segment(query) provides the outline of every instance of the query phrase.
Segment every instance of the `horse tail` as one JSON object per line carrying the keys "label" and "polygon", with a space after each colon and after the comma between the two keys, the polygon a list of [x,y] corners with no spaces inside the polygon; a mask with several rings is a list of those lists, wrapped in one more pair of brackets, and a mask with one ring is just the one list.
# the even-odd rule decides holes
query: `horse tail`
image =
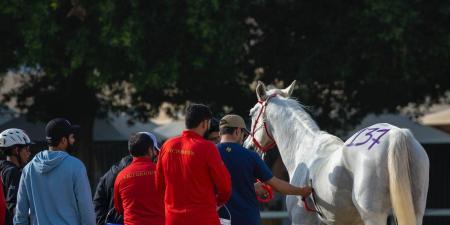
{"label": "horse tail", "polygon": [[389,184],[390,194],[392,206],[399,225],[416,225],[416,219],[412,196],[410,161],[410,149],[407,142],[411,140],[412,135],[408,129],[400,129],[390,133],[390,142],[388,152],[388,162]]}

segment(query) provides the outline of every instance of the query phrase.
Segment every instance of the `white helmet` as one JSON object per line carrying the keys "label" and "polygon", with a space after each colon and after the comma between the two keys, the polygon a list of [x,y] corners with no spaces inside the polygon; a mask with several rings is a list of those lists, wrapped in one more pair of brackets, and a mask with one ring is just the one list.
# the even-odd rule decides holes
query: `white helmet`
{"label": "white helmet", "polygon": [[10,147],[16,145],[26,145],[33,144],[28,136],[23,130],[15,128],[10,128],[0,133],[0,148]]}

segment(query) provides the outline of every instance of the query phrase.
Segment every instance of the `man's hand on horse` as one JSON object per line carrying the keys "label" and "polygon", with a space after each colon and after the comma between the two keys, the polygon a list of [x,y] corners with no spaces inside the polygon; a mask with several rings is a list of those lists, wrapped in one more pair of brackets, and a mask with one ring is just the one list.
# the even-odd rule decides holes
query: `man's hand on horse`
{"label": "man's hand on horse", "polygon": [[304,186],[306,187],[301,187],[299,188],[299,192],[298,194],[305,198],[306,198],[311,194],[313,190],[312,187],[308,186]]}

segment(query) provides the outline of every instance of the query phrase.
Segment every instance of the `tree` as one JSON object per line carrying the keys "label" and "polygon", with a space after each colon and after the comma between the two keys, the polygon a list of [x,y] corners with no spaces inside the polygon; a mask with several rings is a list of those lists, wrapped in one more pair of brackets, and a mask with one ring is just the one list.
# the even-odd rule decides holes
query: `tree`
{"label": "tree", "polygon": [[450,3],[446,1],[371,0],[363,1],[331,2],[289,1],[281,0],[220,2],[216,0],[169,1],[124,1],[104,0],[94,1],[78,0],[66,1],[45,0],[41,1],[4,1],[0,3],[0,12],[2,39],[0,43],[0,69],[29,73],[27,84],[6,96],[17,97],[19,105],[33,118],[46,119],[63,115],[82,125],[83,138],[81,158],[91,166],[89,152],[94,118],[110,111],[125,111],[139,119],[145,119],[157,112],[160,104],[166,101],[180,106],[189,101],[199,101],[213,105],[214,111],[231,111],[245,115],[256,100],[252,87],[258,79],[267,83],[286,84],[296,78],[301,84],[295,95],[303,102],[314,107],[313,113],[322,127],[328,131],[346,127],[368,112],[390,110],[410,102],[420,102],[426,95],[434,99],[449,89],[450,15]]}
{"label": "tree", "polygon": [[65,1],[46,0],[28,2],[22,1],[4,2],[0,3],[0,18],[7,18],[6,22],[14,26],[5,30],[1,47],[1,67],[3,71],[10,70],[28,75],[23,86],[5,95],[4,102],[17,97],[18,106],[30,118],[44,121],[56,116],[64,116],[81,125],[80,148],[79,156],[92,171],[93,163],[90,154],[94,119],[111,111],[125,111],[140,119],[147,119],[156,113],[161,103],[165,101],[182,104],[189,100],[209,102],[214,98],[218,85],[235,97],[242,93],[240,86],[234,85],[241,79],[229,77],[237,72],[234,58],[240,51],[245,26],[240,23],[239,6],[237,1],[224,4],[217,1],[123,1],[105,0],[92,2],[79,0]]}
{"label": "tree", "polygon": [[435,1],[375,0],[338,2],[302,1],[284,1],[275,0],[262,2],[251,11],[253,35],[253,44],[246,59],[255,63],[246,69],[246,74],[251,74],[255,68],[260,67],[263,72],[260,79],[269,82],[278,79],[287,83],[296,78],[302,85],[294,95],[307,104],[315,107],[314,113],[323,128],[333,130],[351,125],[367,113],[385,110],[393,111],[409,102],[422,102],[427,95],[434,100],[450,88],[450,66],[449,62],[450,42],[450,3],[446,1]]}

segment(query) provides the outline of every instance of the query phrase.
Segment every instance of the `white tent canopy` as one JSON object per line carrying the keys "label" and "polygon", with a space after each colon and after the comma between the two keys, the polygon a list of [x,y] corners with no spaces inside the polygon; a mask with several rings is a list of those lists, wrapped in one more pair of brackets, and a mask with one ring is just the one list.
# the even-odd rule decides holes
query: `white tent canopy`
{"label": "white tent canopy", "polygon": [[111,115],[109,116],[109,120],[111,124],[124,138],[123,140],[128,140],[129,137],[134,133],[146,131],[144,132],[150,132],[154,133],[160,143],[162,141],[166,138],[163,136],[158,133],[154,132],[154,131],[157,126],[155,123],[149,122],[145,122],[135,121],[135,120],[131,123],[129,122],[131,117],[123,113],[124,114],[116,115]]}
{"label": "white tent canopy", "polygon": [[450,135],[446,133],[431,127],[421,125],[411,120],[405,116],[392,114],[380,114],[382,115],[368,114],[356,128],[350,132],[346,136],[347,139],[353,134],[364,128],[372,125],[378,123],[388,123],[396,126],[402,128],[406,128],[410,130],[414,135],[417,140],[422,144],[439,144],[450,143]]}
{"label": "white tent canopy", "polygon": [[420,119],[422,124],[426,125],[433,126],[450,125],[450,108],[444,110],[429,114],[428,114],[424,116]]}
{"label": "white tent canopy", "polygon": [[[0,124],[0,131],[10,128],[17,128],[25,130],[32,140],[39,141],[45,141],[45,129],[46,123],[42,122],[32,122],[27,120],[23,115],[19,117],[13,118],[6,122]],[[94,141],[118,141],[127,140],[128,138],[120,133],[110,122],[106,120],[96,119],[94,123],[94,127],[93,138]]]}
{"label": "white tent canopy", "polygon": [[182,132],[185,128],[185,121],[183,120],[178,120],[155,128],[154,132],[160,135],[166,139],[177,136],[181,135]]}
{"label": "white tent canopy", "polygon": [[[159,142],[175,136],[180,135],[185,126],[184,121],[175,121],[164,125],[158,126],[154,123],[150,122],[144,122],[134,121],[131,123],[128,122],[130,118],[128,115],[122,114],[120,115],[109,115],[108,118],[100,119],[96,119],[94,123],[93,140],[96,141],[127,141],[132,134],[137,132],[146,131],[154,133]],[[0,131],[10,128],[17,128],[25,130],[32,139],[36,141],[45,141],[45,123],[40,121],[36,122],[28,121],[25,116],[14,117],[4,114],[0,120]]]}

